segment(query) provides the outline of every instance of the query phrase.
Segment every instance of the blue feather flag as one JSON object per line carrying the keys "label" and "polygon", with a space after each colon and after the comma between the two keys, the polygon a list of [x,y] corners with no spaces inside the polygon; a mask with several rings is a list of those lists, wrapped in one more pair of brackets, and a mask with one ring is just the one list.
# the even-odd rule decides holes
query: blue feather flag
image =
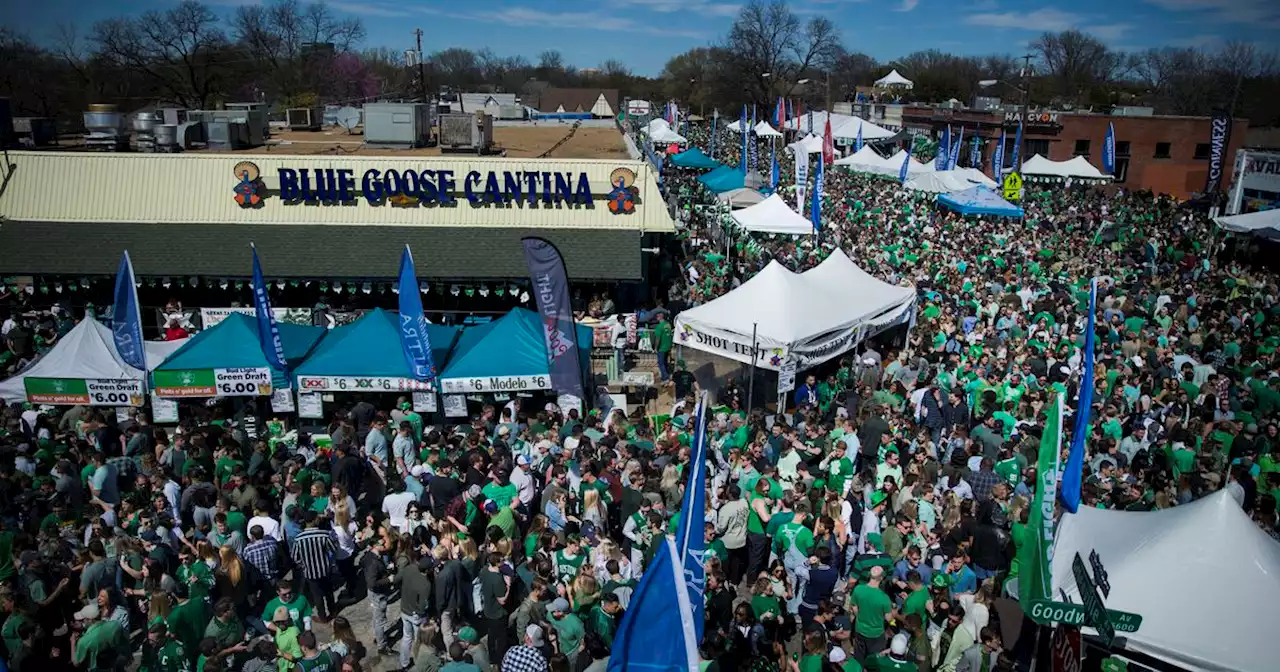
{"label": "blue feather flag", "polygon": [[755,135],[755,127],[757,123],[756,107],[753,103],[752,109],[751,122],[751,126],[748,137],[750,142],[749,146],[750,160],[749,171],[755,171],[758,166],[758,144]]}
{"label": "blue feather flag", "polygon": [[1114,174],[1115,170],[1116,148],[1115,132],[1113,124],[1109,123],[1108,127],[1104,140],[1102,156],[1103,170],[1108,174]]}
{"label": "blue feather flag", "polygon": [[863,147],[864,143],[863,138],[863,123],[860,121],[857,132],[855,143],[855,151],[860,151]]}
{"label": "blue feather flag", "polygon": [[993,158],[993,177],[998,182],[1002,181],[1003,176],[1005,149],[1007,142],[1006,134],[1003,130],[998,143],[994,151]]}
{"label": "blue feather flag", "polygon": [[251,243],[252,253],[252,287],[255,305],[255,311],[261,347],[272,370],[272,387],[286,390],[289,386],[286,374],[286,362],[278,326],[274,317],[256,246]]}
{"label": "blue feather flag", "polygon": [[685,471],[688,477],[675,540],[678,556],[681,560],[697,637],[695,641],[701,642],[703,627],[705,576],[705,527],[707,442],[706,419],[707,398],[704,391],[694,412],[695,430],[690,461]]}
{"label": "blue feather flag", "polygon": [[822,227],[821,218],[821,208],[824,186],[824,168],[825,160],[821,153],[819,153],[814,178],[814,186],[811,201],[811,209],[810,216],[815,232],[820,232]]}
{"label": "blue feather flag", "polygon": [[437,373],[430,344],[427,324],[421,299],[414,261],[409,247],[407,244],[402,253],[398,282],[398,299],[400,338],[403,354],[409,370],[415,379],[421,381],[432,381]]}
{"label": "blue feather flag", "polygon": [[1059,498],[1065,510],[1076,514],[1080,503],[1082,488],[1082,474],[1084,466],[1085,443],[1089,428],[1094,387],[1094,340],[1096,309],[1097,279],[1093,278],[1090,284],[1087,323],[1084,341],[1083,364],[1077,408],[1073,422],[1072,440],[1059,491]]}
{"label": "blue feather flag", "polygon": [[127,249],[122,256],[115,283],[111,325],[114,343],[122,360],[131,367],[145,372],[147,369],[140,311],[136,288],[134,271]]}
{"label": "blue feather flag", "polygon": [[962,126],[958,135],[952,143],[949,149],[949,157],[947,166],[947,170],[953,170],[957,168],[963,141],[965,128]]}
{"label": "blue feather flag", "polygon": [[900,183],[906,184],[905,183],[908,177],[912,145],[908,145],[901,168],[900,167],[899,177]]}
{"label": "blue feather flag", "polygon": [[941,171],[946,170],[950,157],[950,144],[951,130],[949,125],[944,131],[939,141],[938,150],[934,165],[936,171]]}
{"label": "blue feather flag", "polygon": [[1020,118],[1016,134],[1015,141],[1012,150],[1011,172],[1020,172],[1020,164],[1021,158],[1020,156],[1023,133],[1023,125]]}
{"label": "blue feather flag", "polygon": [[748,147],[749,121],[747,117],[747,108],[745,103],[742,108],[742,113],[739,123],[741,135],[741,151],[739,167],[741,172],[744,174],[748,172]]}
{"label": "blue feather flag", "polygon": [[619,623],[612,643],[607,672],[629,672],[679,670],[691,672],[699,669],[698,637],[689,593],[685,584],[684,571],[675,542],[662,535],[657,541],[659,548],[640,580]]}
{"label": "blue feather flag", "polygon": [[713,121],[711,129],[711,134],[709,152],[710,157],[714,159],[716,148],[716,139],[719,114],[717,109],[713,113]]}
{"label": "blue feather flag", "polygon": [[775,143],[771,148],[772,165],[771,170],[771,190],[776,193],[780,180],[780,166],[777,158],[776,145]]}

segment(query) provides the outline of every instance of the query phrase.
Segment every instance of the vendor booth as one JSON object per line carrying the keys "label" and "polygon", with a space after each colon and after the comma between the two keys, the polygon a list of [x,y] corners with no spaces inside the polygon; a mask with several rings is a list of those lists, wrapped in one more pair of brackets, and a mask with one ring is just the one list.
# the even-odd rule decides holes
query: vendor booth
{"label": "vendor booth", "polygon": [[1061,517],[1052,562],[1053,592],[1077,603],[1081,601],[1071,565],[1077,553],[1087,562],[1093,552],[1104,569],[1111,589],[1105,599],[1105,608],[1140,615],[1142,627],[1117,639],[1112,648],[1144,654],[1185,670],[1273,670],[1280,657],[1280,641],[1273,633],[1280,596],[1280,544],[1258,528],[1228,491],[1220,491],[1197,501],[1156,512],[1127,512],[1081,506],[1077,513]]}
{"label": "vendor booth", "polygon": [[777,233],[793,235],[809,235],[814,233],[813,223],[807,218],[797,213],[778,195],[774,194],[754,205],[732,212],[732,219],[746,231],[758,233]]}
{"label": "vendor booth", "polygon": [[1097,168],[1082,156],[1076,156],[1066,161],[1054,161],[1037,154],[1027,159],[1022,165],[1021,173],[1026,178],[1066,178],[1108,180],[1112,177],[1104,174]]}
{"label": "vendor booth", "polygon": [[1022,217],[1024,213],[1022,208],[1006,201],[992,190],[983,186],[974,186],[968,189],[954,193],[941,194],[937,198],[937,203],[964,215],[989,215],[1011,217]]}
{"label": "vendor booth", "polygon": [[1252,235],[1271,240],[1280,240],[1280,209],[1274,209],[1229,216],[1219,217],[1215,220],[1219,227],[1228,232]]}
{"label": "vendor booth", "polygon": [[752,363],[752,348],[756,346],[755,365],[777,372],[789,360],[796,362],[797,370],[803,370],[844,353],[868,336],[914,316],[915,289],[888,285],[866,274],[841,252],[837,252],[820,266],[800,276],[775,261],[733,291],[705,304],[684,311],[676,318],[676,343],[746,363]]}
{"label": "vendor booth", "polygon": [[673,165],[683,168],[706,170],[718,168],[721,164],[705,154],[701,149],[695,147],[686,151],[669,156],[668,159]]}
{"label": "vendor booth", "polygon": [[716,198],[718,202],[728,205],[732,209],[737,209],[750,207],[758,204],[765,200],[766,196],[753,189],[745,188],[740,188],[717,194]]}
{"label": "vendor booth", "polygon": [[[111,329],[91,316],[87,316],[60,339],[52,349],[18,374],[0,383],[0,399],[7,403],[24,402],[55,405],[127,406],[142,406],[145,401],[145,373],[126,364],[118,353]],[[162,342],[144,341],[146,363],[152,369],[188,340]]]}
{"label": "vendor booth", "polygon": [[823,139],[819,136],[810,134],[803,139],[789,145],[788,146],[794,153],[803,152],[807,154],[814,154],[823,152]]}
{"label": "vendor booth", "polygon": [[[355,392],[405,394],[414,393],[415,410],[434,412],[436,384],[416,380],[404,356],[397,314],[376,308],[366,313],[353,323],[333,329],[293,372],[299,394]],[[456,327],[429,324],[427,328],[433,359],[438,371],[444,365],[460,329]],[[314,403],[300,404],[299,409],[314,409]]]}
{"label": "vendor booth", "polygon": [[[212,328],[199,332],[157,366],[152,374],[154,392],[161,397],[234,397],[271,395],[273,391],[273,371],[263,350],[256,318],[235,312]],[[294,367],[301,363],[327,333],[324,327],[308,326],[280,323],[278,329],[287,367]]]}
{"label": "vendor booth", "polygon": [[[547,342],[542,320],[537,313],[523,308],[517,308],[490,323],[466,328],[459,337],[447,364],[440,376],[440,387],[446,395],[481,393],[496,393],[503,395],[552,389]],[[584,381],[591,375],[590,350],[592,343],[592,329],[576,324],[579,360]],[[584,384],[584,389],[592,389],[590,385]]]}
{"label": "vendor booth", "polygon": [[745,175],[739,168],[730,166],[721,166],[697,178],[697,180],[716,193],[721,193],[745,187]]}

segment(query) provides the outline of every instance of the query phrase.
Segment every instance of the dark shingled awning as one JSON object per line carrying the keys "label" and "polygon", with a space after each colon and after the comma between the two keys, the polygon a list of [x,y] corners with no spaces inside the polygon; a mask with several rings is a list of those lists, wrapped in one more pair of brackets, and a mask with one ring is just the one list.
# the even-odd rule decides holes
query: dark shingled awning
{"label": "dark shingled awning", "polygon": [[641,278],[640,232],[633,230],[556,230],[517,228],[298,225],[119,224],[2,221],[0,225],[0,275],[108,275],[116,272],[123,250],[129,249],[137,275],[209,275],[237,277],[250,275],[249,242],[256,243],[269,277],[392,278],[397,274],[401,250],[407,242],[413,249],[417,270],[422,277],[444,279],[507,279],[528,277],[520,239],[540,235],[560,248],[571,280],[637,280]]}

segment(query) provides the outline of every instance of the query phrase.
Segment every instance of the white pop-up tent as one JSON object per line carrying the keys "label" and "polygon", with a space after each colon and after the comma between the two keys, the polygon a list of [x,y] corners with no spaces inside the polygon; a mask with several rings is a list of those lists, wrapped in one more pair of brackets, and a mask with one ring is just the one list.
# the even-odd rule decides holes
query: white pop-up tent
{"label": "white pop-up tent", "polygon": [[848,156],[836,160],[833,164],[844,166],[853,166],[856,171],[861,167],[879,169],[888,167],[887,160],[869,146],[864,145],[862,149]]}
{"label": "white pop-up tent", "polygon": [[823,139],[816,135],[808,135],[803,139],[787,146],[794,152],[802,151],[808,154],[814,154],[823,152]]}
{"label": "white pop-up tent", "polygon": [[678,344],[747,363],[752,362],[753,331],[755,336],[757,366],[776,371],[790,358],[801,371],[846,352],[867,336],[911,317],[915,303],[914,288],[888,285],[868,276],[851,283],[848,270],[840,272],[838,258],[829,275],[794,274],[775,261],[737,288],[725,295],[703,305],[684,311],[677,318],[675,328]]}
{"label": "white pop-up tent", "polygon": [[728,204],[731,208],[745,208],[761,203],[766,197],[758,191],[748,188],[737,188],[716,195],[717,200],[722,203]]}
{"label": "white pop-up tent", "polygon": [[924,171],[910,174],[904,185],[909,189],[931,193],[952,193],[966,190],[976,185],[958,171]]}
{"label": "white pop-up tent", "polygon": [[687,144],[687,139],[676,132],[669,127],[660,127],[650,133],[649,137],[652,142],[659,143],[668,143]]}
{"label": "white pop-up tent", "polygon": [[1103,173],[1082,156],[1076,156],[1067,161],[1054,161],[1036,153],[1022,164],[1022,175],[1027,176],[1067,178],[1088,179],[1112,179]]}
{"label": "white pop-up tent", "polygon": [[1280,240],[1280,208],[1243,214],[1219,217],[1214,220],[1222,229],[1235,233],[1246,233],[1273,240]]}
{"label": "white pop-up tent", "polygon": [[[92,317],[86,317],[58,341],[51,350],[17,375],[0,382],[0,398],[9,403],[27,401],[50,404],[79,404],[109,406],[141,405],[145,373],[126,364],[119,355],[111,329]],[[185,339],[177,341],[159,342],[144,341],[146,362],[149,370],[160,364],[170,354],[185,343]]]}
{"label": "white pop-up tent", "polygon": [[1081,507],[1077,513],[1064,515],[1059,526],[1052,567],[1054,595],[1064,591],[1073,602],[1081,602],[1071,567],[1076,553],[1087,559],[1096,550],[1106,572],[1112,592],[1104,600],[1106,608],[1138,614],[1144,619],[1136,633],[1121,633],[1123,648],[1159,658],[1183,669],[1213,671],[1274,669],[1280,657],[1280,639],[1273,634],[1280,596],[1280,545],[1255,525],[1228,492],[1221,491],[1196,502],[1157,512],[1123,512]]}
{"label": "white pop-up tent", "polygon": [[900,87],[908,89],[913,89],[914,83],[900,74],[895,68],[889,74],[875,81],[875,85],[881,87]]}
{"label": "white pop-up tent", "polygon": [[782,137],[783,134],[776,130],[768,123],[764,121],[759,121],[754,127],[754,134],[761,137]]}
{"label": "white pop-up tent", "polygon": [[670,129],[670,124],[664,119],[659,117],[652,120],[644,127],[645,132],[651,135],[655,132],[661,129]]}
{"label": "white pop-up tent", "polygon": [[832,137],[851,140],[856,139],[860,129],[864,141],[878,140],[895,136],[895,132],[855,116],[843,122],[837,127],[833,119]]}
{"label": "white pop-up tent", "polygon": [[792,210],[780,196],[774,194],[756,204],[732,213],[732,219],[745,229],[752,232],[789,234],[790,235],[808,235],[814,233],[812,221]]}

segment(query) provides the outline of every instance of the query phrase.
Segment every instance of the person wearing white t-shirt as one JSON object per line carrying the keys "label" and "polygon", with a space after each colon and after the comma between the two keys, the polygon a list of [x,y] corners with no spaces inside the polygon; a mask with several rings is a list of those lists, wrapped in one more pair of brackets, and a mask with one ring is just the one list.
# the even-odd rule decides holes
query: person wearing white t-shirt
{"label": "person wearing white t-shirt", "polygon": [[388,517],[390,524],[397,529],[404,530],[407,526],[407,513],[409,504],[418,498],[414,493],[405,491],[386,495],[383,500],[382,510]]}
{"label": "person wearing white t-shirt", "polygon": [[271,517],[267,511],[261,508],[255,507],[254,516],[248,521],[245,529],[252,530],[254,526],[260,526],[264,534],[264,538],[268,537],[278,541],[282,540],[281,527],[279,521]]}

